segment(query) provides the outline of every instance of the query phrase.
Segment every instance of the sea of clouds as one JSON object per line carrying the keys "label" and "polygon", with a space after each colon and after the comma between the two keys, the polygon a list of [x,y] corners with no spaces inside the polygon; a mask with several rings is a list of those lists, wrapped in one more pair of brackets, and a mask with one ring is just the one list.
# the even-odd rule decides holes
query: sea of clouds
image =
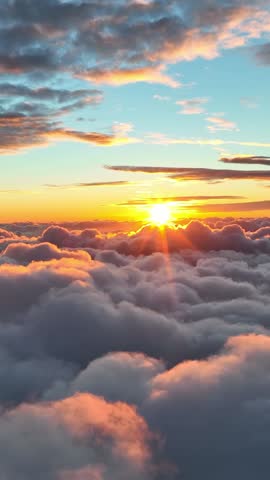
{"label": "sea of clouds", "polygon": [[182,225],[161,230],[148,226],[131,233],[119,232],[111,234],[90,224],[46,225],[26,224],[0,225],[0,450],[1,480],[161,480],[166,479],[249,480],[269,478],[270,396],[270,218],[256,219],[214,219],[186,222]]}

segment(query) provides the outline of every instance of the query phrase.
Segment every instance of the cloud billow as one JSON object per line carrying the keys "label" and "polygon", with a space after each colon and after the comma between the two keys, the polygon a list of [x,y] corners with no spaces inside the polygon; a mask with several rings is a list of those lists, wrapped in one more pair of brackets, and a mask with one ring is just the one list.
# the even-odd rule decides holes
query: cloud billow
{"label": "cloud billow", "polygon": [[[10,480],[36,478],[58,480],[89,478],[100,480],[129,478],[150,480],[183,476],[192,480],[202,474],[211,480],[218,476],[223,480],[236,473],[239,479],[252,480],[260,461],[260,479],[265,480],[268,474],[269,417],[268,406],[270,387],[267,374],[270,356],[269,315],[269,219],[213,219],[192,223],[162,231],[148,226],[133,234],[117,233],[113,235],[89,228],[82,230],[75,223],[68,228],[63,226],[20,224],[2,227],[1,236],[5,240],[0,259],[0,338],[1,378],[0,453],[1,472]],[[28,434],[25,446],[25,430]]]}

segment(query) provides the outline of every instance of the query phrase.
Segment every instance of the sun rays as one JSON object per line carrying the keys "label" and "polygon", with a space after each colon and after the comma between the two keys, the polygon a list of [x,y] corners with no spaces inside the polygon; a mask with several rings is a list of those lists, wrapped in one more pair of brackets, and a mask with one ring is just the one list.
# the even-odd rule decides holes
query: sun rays
{"label": "sun rays", "polygon": [[167,225],[172,221],[172,210],[170,205],[165,203],[161,204],[154,204],[149,207],[149,217],[151,224],[160,227]]}

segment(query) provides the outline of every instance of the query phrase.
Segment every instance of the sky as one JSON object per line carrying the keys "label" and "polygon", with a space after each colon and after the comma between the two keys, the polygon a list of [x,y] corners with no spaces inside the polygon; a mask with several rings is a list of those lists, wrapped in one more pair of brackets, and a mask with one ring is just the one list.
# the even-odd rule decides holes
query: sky
{"label": "sky", "polygon": [[[148,199],[183,198],[172,203],[176,218],[212,215],[266,215],[269,211],[270,145],[268,127],[270,93],[268,83],[270,57],[269,42],[270,11],[268,1],[212,1],[156,0],[75,1],[47,0],[40,2],[14,0],[0,2],[0,43],[1,97],[0,150],[2,165],[0,192],[2,203],[0,221],[65,221],[107,219],[126,221],[147,220],[147,209],[140,204]],[[168,172],[147,172],[147,167],[168,168]],[[179,175],[169,171],[171,167],[179,169]],[[197,169],[209,169],[207,176]]]}
{"label": "sky", "polygon": [[0,204],[0,480],[269,480],[270,408],[270,145],[269,132],[270,0],[0,0]]}

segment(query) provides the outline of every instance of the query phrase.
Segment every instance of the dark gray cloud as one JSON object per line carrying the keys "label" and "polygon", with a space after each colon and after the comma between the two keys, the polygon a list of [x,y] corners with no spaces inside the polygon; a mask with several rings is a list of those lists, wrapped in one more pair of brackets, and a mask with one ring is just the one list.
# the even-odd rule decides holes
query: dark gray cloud
{"label": "dark gray cloud", "polygon": [[249,155],[251,156],[242,156],[226,157],[222,157],[220,160],[221,162],[231,164],[253,165],[259,164],[261,165],[270,166],[270,157],[268,156],[255,156]]}
{"label": "dark gray cloud", "polygon": [[89,98],[98,96],[99,98],[102,94],[101,90],[91,89],[83,89],[71,90],[59,89],[48,87],[31,88],[27,85],[7,83],[2,83],[0,86],[0,97],[22,97],[35,100],[42,101],[56,101],[61,104],[62,103],[67,103],[67,101],[80,100],[89,97]]}
{"label": "dark gray cloud", "polygon": [[176,180],[216,182],[227,180],[245,180],[264,181],[270,179],[270,170],[243,170],[221,169],[199,168],[164,167],[152,166],[139,166],[117,165],[107,165],[106,168],[110,170],[126,172],[137,172],[153,174],[164,174]]}
{"label": "dark gray cloud", "polygon": [[57,139],[74,140],[79,140],[91,144],[101,146],[109,146],[123,144],[133,142],[132,138],[125,136],[119,136],[113,133],[84,132],[66,129],[52,117],[45,115],[37,115],[36,110],[32,116],[25,112],[21,113],[0,113],[0,136],[1,138],[0,153],[7,153],[16,151],[22,149],[37,146],[42,146],[47,144],[51,141],[56,141]]}
{"label": "dark gray cloud", "polygon": [[[249,30],[245,30],[244,23],[252,20],[252,15],[264,7],[263,2],[257,2],[255,8],[253,2],[225,2],[217,0],[210,5],[208,1],[198,2],[191,2],[171,0],[167,2],[157,0],[150,2],[113,2],[105,1],[99,2],[91,1],[78,3],[74,1],[62,2],[58,0],[48,0],[32,9],[26,0],[20,3],[16,1],[1,6],[0,12],[2,21],[1,41],[2,49],[2,69],[9,71],[16,69],[57,69],[72,65],[73,72],[97,68],[92,57],[97,54],[99,63],[103,62],[106,69],[113,66],[111,55],[116,52],[115,65],[130,65],[133,69],[136,65],[150,66],[163,61],[171,61],[202,56],[209,58],[216,55],[217,48],[227,46],[221,42],[225,30],[232,34],[231,47],[241,34],[248,38]],[[191,32],[197,29],[192,48],[186,49]],[[252,27],[260,33],[258,24],[253,22]],[[231,26],[232,21],[236,22],[236,28],[232,31]],[[9,55],[6,54],[6,45],[10,46]],[[80,65],[82,56],[84,56],[84,66]],[[62,47],[54,49],[55,42]],[[265,26],[260,23],[261,32]]]}

